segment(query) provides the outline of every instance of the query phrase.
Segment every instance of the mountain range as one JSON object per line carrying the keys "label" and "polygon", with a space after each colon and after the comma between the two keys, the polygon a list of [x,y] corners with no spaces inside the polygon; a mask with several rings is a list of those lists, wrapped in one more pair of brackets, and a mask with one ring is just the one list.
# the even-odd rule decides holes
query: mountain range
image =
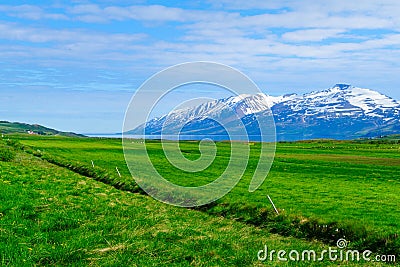
{"label": "mountain range", "polygon": [[272,124],[272,116],[276,127],[276,141],[287,141],[324,138],[337,139],[369,138],[400,133],[400,103],[389,97],[371,89],[360,88],[347,84],[337,84],[326,90],[313,92],[302,95],[294,94],[289,94],[277,97],[262,94],[233,96],[204,103],[197,106],[173,111],[168,114],[151,120],[127,133],[132,134],[142,134],[159,136],[162,130],[163,135],[177,135],[188,136],[188,139],[200,139],[206,137],[219,140],[229,139],[227,128],[240,133],[238,119],[239,118],[251,140],[259,140],[260,128],[270,129]]}

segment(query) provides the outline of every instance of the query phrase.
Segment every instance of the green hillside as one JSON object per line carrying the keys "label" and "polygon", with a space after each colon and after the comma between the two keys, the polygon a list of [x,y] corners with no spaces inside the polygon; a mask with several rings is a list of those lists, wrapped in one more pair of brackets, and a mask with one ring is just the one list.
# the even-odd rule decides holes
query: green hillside
{"label": "green hillside", "polygon": [[37,135],[56,135],[60,136],[79,137],[84,137],[84,135],[82,135],[70,132],[64,132],[45,127],[37,124],[29,124],[16,122],[0,121],[0,133],[2,134],[17,133],[29,133]]}

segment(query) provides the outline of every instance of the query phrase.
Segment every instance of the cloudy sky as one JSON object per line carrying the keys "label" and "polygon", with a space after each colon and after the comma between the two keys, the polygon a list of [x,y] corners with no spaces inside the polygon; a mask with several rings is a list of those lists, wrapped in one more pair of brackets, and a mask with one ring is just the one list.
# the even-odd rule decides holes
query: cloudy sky
{"label": "cloudy sky", "polygon": [[303,93],[328,88],[339,82],[345,82],[360,87],[375,89],[400,101],[400,2],[396,0],[334,1],[295,0],[263,1],[250,0],[168,1],[118,1],[110,0],[92,1],[77,0],[73,1],[3,1],[0,8],[0,120],[20,121],[41,124],[63,130],[81,132],[117,132],[121,130],[125,110],[133,93],[151,75],[169,66],[190,61],[214,61],[235,67],[250,77],[267,94]]}

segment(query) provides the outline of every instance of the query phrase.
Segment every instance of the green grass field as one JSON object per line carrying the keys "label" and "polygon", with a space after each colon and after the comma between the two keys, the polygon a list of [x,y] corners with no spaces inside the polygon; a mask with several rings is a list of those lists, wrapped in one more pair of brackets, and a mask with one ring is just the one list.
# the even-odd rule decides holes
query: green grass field
{"label": "green grass field", "polygon": [[[303,249],[312,247],[317,250],[335,243],[340,237],[350,241],[350,248],[368,249],[378,253],[399,254],[400,206],[400,145],[392,139],[382,143],[354,141],[315,141],[278,144],[274,165],[262,187],[251,194],[247,190],[257,158],[258,143],[252,147],[250,162],[243,178],[230,193],[212,205],[191,209],[178,208],[157,202],[139,190],[130,174],[125,162],[120,140],[113,139],[50,137],[16,135],[9,137],[24,145],[24,151],[17,149],[17,157],[10,162],[1,162],[2,201],[0,213],[1,255],[2,264],[19,265],[24,263],[28,265],[75,264],[152,266],[162,264],[181,266],[190,265],[215,266],[236,266],[263,265],[257,258],[257,251],[263,248],[263,244],[280,249]],[[147,144],[151,159],[159,171],[171,181],[185,185],[200,185],[211,181],[226,164],[230,149],[229,143],[217,143],[218,151],[215,162],[203,172],[193,174],[181,172],[168,164],[159,142],[154,141]],[[198,143],[184,142],[179,145],[186,157],[193,160],[199,157]],[[266,197],[268,193],[282,214],[276,217]],[[330,265],[329,260],[315,265]],[[92,171],[92,160],[96,171]],[[122,176],[117,175],[116,166]]]}

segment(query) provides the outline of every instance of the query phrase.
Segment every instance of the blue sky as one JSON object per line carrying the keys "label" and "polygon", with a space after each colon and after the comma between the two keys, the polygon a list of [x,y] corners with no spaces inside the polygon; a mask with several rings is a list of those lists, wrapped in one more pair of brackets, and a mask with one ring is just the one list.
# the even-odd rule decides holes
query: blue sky
{"label": "blue sky", "polygon": [[400,101],[400,16],[400,2],[396,0],[367,1],[315,1],[311,0],[295,1],[284,0],[276,1],[233,0],[207,1],[92,1],[77,0],[73,1],[4,1],[0,7],[0,119],[5,120],[37,123],[63,130],[82,132],[120,132],[125,110],[134,91],[151,75],[169,66],[190,61],[214,61],[232,66],[244,72],[266,93],[273,95],[289,93],[301,93],[328,88],[338,82],[345,82],[361,87],[375,89]]}

